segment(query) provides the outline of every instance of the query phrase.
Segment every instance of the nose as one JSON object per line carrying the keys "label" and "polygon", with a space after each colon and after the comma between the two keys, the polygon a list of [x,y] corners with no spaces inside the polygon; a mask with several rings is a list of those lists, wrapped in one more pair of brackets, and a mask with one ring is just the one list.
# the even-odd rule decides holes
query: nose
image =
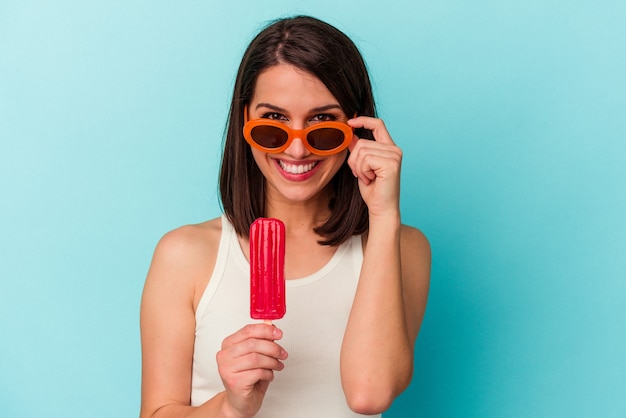
{"label": "nose", "polygon": [[289,155],[295,159],[301,159],[306,157],[312,153],[308,149],[304,144],[304,139],[302,135],[298,135],[293,140],[288,147],[284,152]]}

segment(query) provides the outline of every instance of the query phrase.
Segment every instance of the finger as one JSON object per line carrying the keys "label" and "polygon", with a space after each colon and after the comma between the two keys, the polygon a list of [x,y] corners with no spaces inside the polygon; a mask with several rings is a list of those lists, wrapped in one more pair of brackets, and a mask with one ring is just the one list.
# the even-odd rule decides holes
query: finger
{"label": "finger", "polygon": [[245,355],[237,359],[237,365],[231,370],[236,371],[241,371],[257,369],[266,369],[275,370],[279,371],[284,369],[284,363],[276,358],[253,352]]}
{"label": "finger", "polygon": [[370,140],[359,140],[351,144],[352,148],[350,158],[359,158],[362,154],[363,156],[371,154],[379,156],[383,158],[388,158],[395,161],[401,159],[402,153],[401,149],[395,145],[378,143]]}
{"label": "finger", "polygon": [[268,369],[257,369],[249,371],[244,373],[248,374],[250,379],[255,382],[264,381],[270,382],[274,380],[274,373],[272,370]]}
{"label": "finger", "polygon": [[353,142],[352,149],[347,161],[350,168],[354,177],[356,177],[367,185],[374,179],[370,175],[366,175],[364,172],[362,153],[362,147],[359,147],[356,142],[363,142],[363,140],[358,140]]}
{"label": "finger", "polygon": [[257,370],[262,369],[262,370],[279,371],[283,370],[285,366],[282,361],[269,357],[260,355],[257,353],[251,353],[246,356],[238,358],[236,362],[218,362],[217,366],[219,375],[224,379],[230,376],[253,370]]}
{"label": "finger", "polygon": [[353,134],[352,140],[348,147],[349,151],[352,153],[353,150],[356,146],[360,139],[356,134]]}
{"label": "finger", "polygon": [[248,324],[233,334],[225,338],[222,343],[222,349],[234,345],[251,338],[270,340],[271,341],[282,339],[282,331],[278,328],[272,325],[266,324]]}
{"label": "finger", "polygon": [[357,177],[363,181],[367,184],[376,179],[376,173],[375,168],[373,168],[371,164],[364,158],[357,163],[355,168],[356,174],[357,172]]}
{"label": "finger", "polygon": [[219,373],[222,377],[249,370],[257,369],[282,370],[285,366],[281,360],[287,359],[287,354],[285,350],[278,346],[274,348],[268,346],[258,349],[248,350],[238,353],[236,352],[238,348],[246,345],[246,342],[225,350],[221,350],[215,355]]}
{"label": "finger", "polygon": [[251,339],[245,340],[238,344],[232,346],[228,349],[233,357],[238,357],[246,355],[250,353],[256,353],[279,359],[283,359],[287,358],[287,353],[285,349],[275,342],[261,339]]}
{"label": "finger", "polygon": [[360,140],[354,145],[347,162],[351,169],[354,176],[359,178],[367,184],[376,177],[376,172],[388,166],[391,168],[400,165],[402,157],[402,153],[399,147],[374,143],[373,141]]}
{"label": "finger", "polygon": [[227,391],[234,392],[241,389],[250,388],[262,381],[269,382],[274,381],[274,371],[270,369],[253,369],[229,374],[227,375],[222,375],[222,380]]}
{"label": "finger", "polygon": [[348,120],[347,124],[354,128],[363,128],[372,131],[375,140],[382,143],[387,144],[394,144],[394,143],[382,119],[370,117],[362,116],[352,119]]}

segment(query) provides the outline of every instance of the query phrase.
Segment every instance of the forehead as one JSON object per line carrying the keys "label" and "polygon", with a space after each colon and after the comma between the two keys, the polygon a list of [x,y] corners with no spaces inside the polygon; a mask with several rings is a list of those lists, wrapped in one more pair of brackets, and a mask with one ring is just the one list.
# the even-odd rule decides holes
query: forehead
{"label": "forehead", "polygon": [[250,103],[252,108],[258,103],[270,103],[276,106],[287,109],[313,108],[331,104],[338,104],[337,100],[323,83],[317,77],[310,73],[288,64],[280,64],[268,68],[259,74],[255,84],[254,92]]}

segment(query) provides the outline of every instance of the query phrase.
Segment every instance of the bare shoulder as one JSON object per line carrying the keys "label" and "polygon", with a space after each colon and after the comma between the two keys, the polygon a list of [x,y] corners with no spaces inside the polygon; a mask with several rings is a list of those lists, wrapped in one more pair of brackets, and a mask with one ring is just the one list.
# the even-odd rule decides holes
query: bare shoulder
{"label": "bare shoulder", "polygon": [[401,251],[404,253],[410,253],[430,259],[430,245],[428,239],[423,233],[423,232],[416,228],[408,225],[402,224],[400,238],[401,236]]}
{"label": "bare shoulder", "polygon": [[167,233],[160,240],[155,251],[155,255],[172,258],[172,261],[180,260],[189,261],[189,258],[193,258],[201,254],[206,255],[206,249],[216,249],[219,244],[219,240],[221,235],[221,219],[217,218],[202,223],[182,226]]}
{"label": "bare shoulder", "polygon": [[189,399],[189,384],[191,377],[195,328],[195,315],[198,302],[211,276],[221,235],[221,219],[215,219],[200,224],[183,226],[165,234],[157,244],[142,295],[140,316],[142,355],[142,397],[141,416],[153,415],[155,411],[166,403],[177,403],[184,405]]}
{"label": "bare shoulder", "polygon": [[420,281],[428,281],[430,273],[431,254],[431,250],[429,242],[425,235],[417,228],[403,224],[401,227],[400,240],[400,245],[402,265],[403,271],[407,272],[410,276],[418,276]]}
{"label": "bare shoulder", "polygon": [[419,229],[402,224],[400,241],[401,251],[402,279],[405,304],[407,325],[411,339],[414,343],[421,325],[427,303],[430,281],[431,259],[431,252],[430,245],[426,237]]}
{"label": "bare shoulder", "polygon": [[177,292],[183,292],[186,297],[195,306],[213,271],[218,250],[222,227],[220,217],[202,223],[182,226],[167,233],[161,238],[156,247],[146,282],[146,287],[153,286]]}

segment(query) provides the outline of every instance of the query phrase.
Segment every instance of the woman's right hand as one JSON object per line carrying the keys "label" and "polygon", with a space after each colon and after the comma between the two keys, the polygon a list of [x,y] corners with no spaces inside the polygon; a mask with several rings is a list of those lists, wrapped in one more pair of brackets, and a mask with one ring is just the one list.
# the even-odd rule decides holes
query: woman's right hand
{"label": "woman's right hand", "polygon": [[274,379],[274,371],[281,371],[284,367],[282,360],[287,359],[287,352],[275,341],[282,338],[282,331],[274,326],[266,324],[249,324],[223,340],[221,349],[216,356],[219,373],[225,387],[227,405],[223,405],[237,416],[248,417],[254,416],[260,408],[269,384]]}

